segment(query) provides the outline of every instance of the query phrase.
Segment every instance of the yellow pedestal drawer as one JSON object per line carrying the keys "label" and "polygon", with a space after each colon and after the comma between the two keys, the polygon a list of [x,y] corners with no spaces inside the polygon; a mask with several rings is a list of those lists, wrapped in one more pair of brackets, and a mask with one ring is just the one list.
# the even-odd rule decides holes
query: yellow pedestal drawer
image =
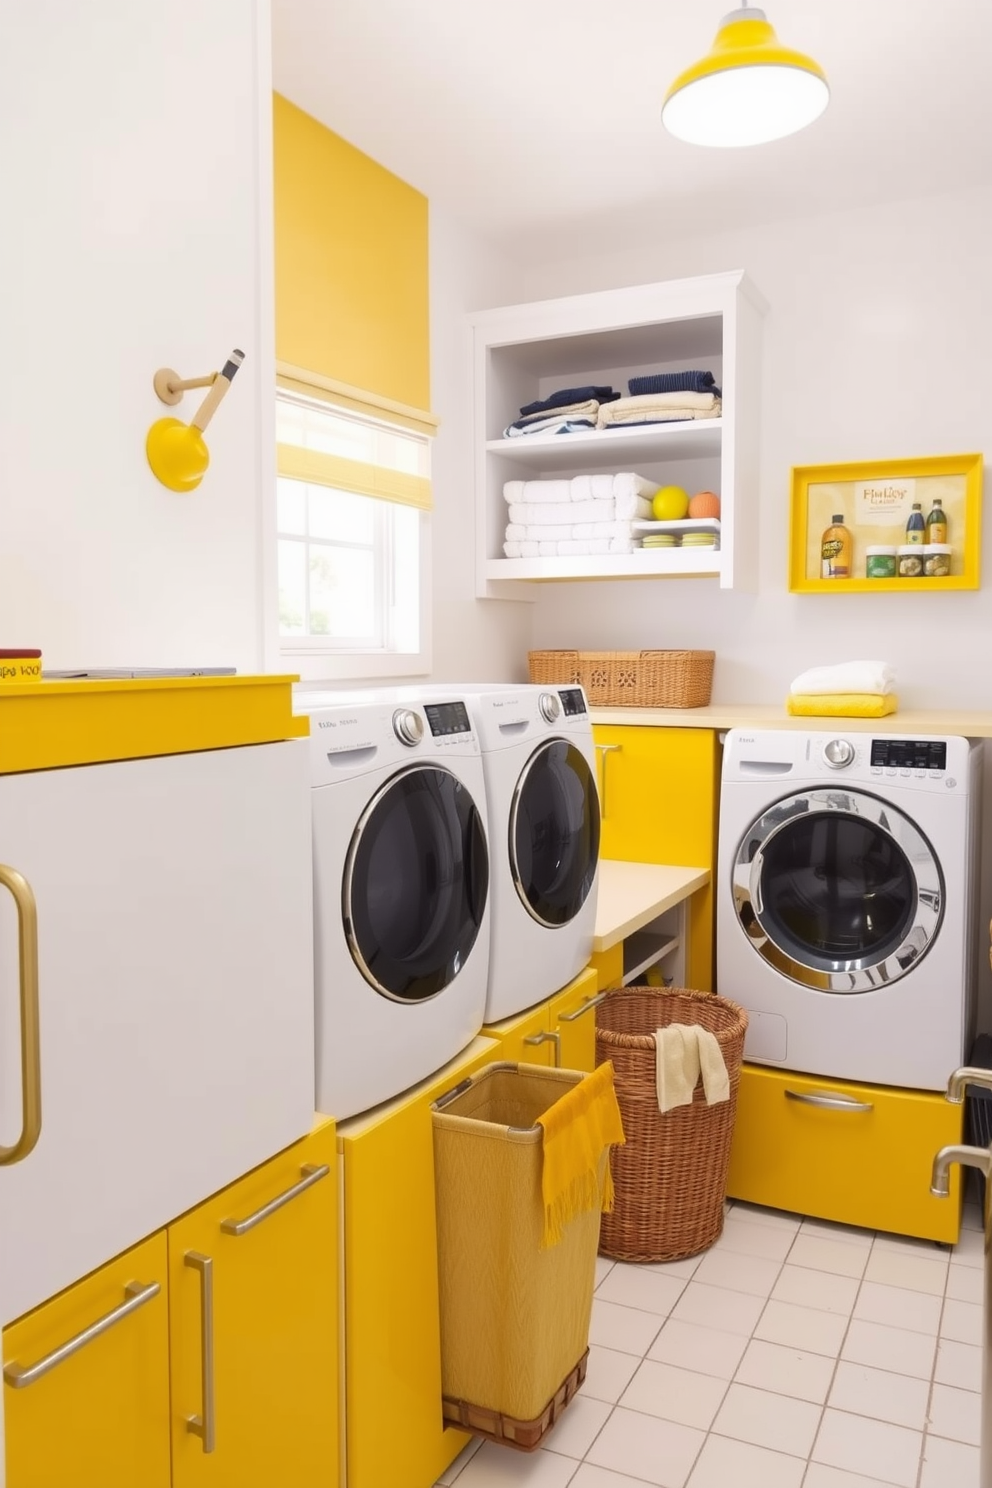
{"label": "yellow pedestal drawer", "polygon": [[962,1141],[963,1106],[949,1103],[942,1094],[849,1083],[747,1064],[743,1065],[727,1188],[731,1198],[870,1229],[904,1234],[952,1244],[959,1238],[962,1199],[960,1169],[952,1166],[950,1197],[938,1200],[930,1194],[931,1161],[941,1146]]}

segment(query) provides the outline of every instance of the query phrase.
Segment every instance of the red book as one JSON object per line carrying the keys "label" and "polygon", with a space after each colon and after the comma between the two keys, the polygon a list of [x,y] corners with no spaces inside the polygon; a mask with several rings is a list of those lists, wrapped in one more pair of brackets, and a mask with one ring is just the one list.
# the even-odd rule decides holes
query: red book
{"label": "red book", "polygon": [[20,648],[8,649],[0,648],[0,659],[18,659],[31,658],[35,659],[40,658],[42,654],[40,649],[28,649]]}

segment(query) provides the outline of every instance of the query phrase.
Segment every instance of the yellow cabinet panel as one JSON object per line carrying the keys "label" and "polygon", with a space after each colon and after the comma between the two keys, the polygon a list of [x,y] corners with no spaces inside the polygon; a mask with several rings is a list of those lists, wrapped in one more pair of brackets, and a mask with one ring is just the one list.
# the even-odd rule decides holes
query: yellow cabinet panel
{"label": "yellow cabinet panel", "polygon": [[[338,1146],[343,1173],[343,1243],[347,1488],[423,1488],[434,1483],[470,1438],[466,1433],[445,1426],[442,1417],[438,1273],[431,1102],[479,1068],[504,1057],[498,1043],[480,1038],[459,1058],[413,1092],[339,1127]],[[283,1474],[278,1483],[295,1481]]]}
{"label": "yellow cabinet panel", "polygon": [[846,1083],[744,1064],[727,1187],[728,1195],[745,1201],[868,1228],[955,1243],[959,1235],[961,1212],[960,1169],[951,1167],[951,1195],[942,1201],[929,1194],[932,1159],[941,1146],[962,1141],[962,1106],[950,1104],[941,1094]]}
{"label": "yellow cabinet panel", "polygon": [[591,1072],[595,1067],[595,1001],[599,986],[596,970],[588,968],[551,999],[548,1005],[549,1030],[560,1037],[560,1063],[563,1068]]}
{"label": "yellow cabinet panel", "polygon": [[[337,1211],[335,1126],[325,1121],[308,1136],[175,1222],[168,1230],[172,1377],[173,1488],[244,1488],[258,1483],[333,1488],[338,1484],[337,1289],[336,1246]],[[215,1448],[208,1453],[203,1439],[188,1429],[188,1419],[210,1410],[210,1383],[202,1369],[203,1329],[212,1321]],[[237,1234],[232,1230],[271,1204],[271,1210]],[[204,1287],[202,1257],[210,1260],[211,1283]],[[293,1192],[284,1204],[272,1203]]]}
{"label": "yellow cabinet panel", "polygon": [[537,1006],[483,1028],[483,1035],[499,1041],[500,1047],[494,1058],[503,1061],[528,1063],[549,1066],[554,1065],[554,1041],[549,1037],[548,1002],[542,1002]]}
{"label": "yellow cabinet panel", "polygon": [[[161,1231],[4,1329],[7,1486],[13,1488],[170,1488],[167,1239]],[[14,1366],[25,1371],[131,1301],[134,1308],[30,1383],[14,1388],[6,1374]],[[159,1291],[140,1301],[141,1291],[155,1285]]]}
{"label": "yellow cabinet panel", "polygon": [[[593,728],[597,751],[600,796],[604,806],[600,852],[604,858],[714,869],[716,862],[716,838],[719,779],[719,741],[714,729],[597,725]],[[693,895],[689,912],[689,941],[686,960],[686,984],[701,990],[712,990],[714,918],[712,884]]]}

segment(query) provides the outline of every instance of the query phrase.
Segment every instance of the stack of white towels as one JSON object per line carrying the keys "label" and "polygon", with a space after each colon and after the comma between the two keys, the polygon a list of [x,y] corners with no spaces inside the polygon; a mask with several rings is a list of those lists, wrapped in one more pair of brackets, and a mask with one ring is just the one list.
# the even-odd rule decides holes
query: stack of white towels
{"label": "stack of white towels", "polygon": [[632,522],[652,519],[651,500],[659,485],[631,472],[614,474],[586,475],[554,480],[506,481],[503,490],[510,511],[503,551],[508,558],[631,553],[636,546]]}

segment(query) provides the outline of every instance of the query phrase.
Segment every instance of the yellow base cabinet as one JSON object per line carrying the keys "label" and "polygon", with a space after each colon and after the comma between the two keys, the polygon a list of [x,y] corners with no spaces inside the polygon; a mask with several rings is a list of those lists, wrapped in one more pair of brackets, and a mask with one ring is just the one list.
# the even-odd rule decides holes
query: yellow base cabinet
{"label": "yellow base cabinet", "polygon": [[[246,1488],[253,1484],[336,1488],[338,1481],[338,1362],[336,1242],[337,1214],[335,1125],[329,1122],[168,1227],[171,1368],[173,1488]],[[206,1341],[212,1355],[204,1372]]]}
{"label": "yellow base cabinet", "polygon": [[551,998],[521,1013],[485,1027],[482,1034],[499,1041],[501,1047],[494,1058],[511,1062],[522,1062],[591,1072],[595,1067],[595,1011],[599,981],[596,970],[590,966]]}
{"label": "yellow base cabinet", "polygon": [[[337,1210],[335,1126],[324,1121],[307,1137],[3,1331],[7,1488],[250,1488],[254,1484],[307,1488],[337,1488],[339,1463]],[[34,1377],[36,1367],[60,1349],[68,1355]],[[64,1347],[86,1330],[93,1334],[70,1353]]]}
{"label": "yellow base cabinet", "polygon": [[7,1327],[3,1334],[7,1488],[170,1488],[168,1275],[166,1234],[161,1231]]}
{"label": "yellow base cabinet", "polygon": [[[339,1176],[342,1187],[346,1469],[341,1476],[348,1488],[430,1488],[469,1441],[467,1433],[445,1426],[442,1416],[439,1297],[431,1103],[478,1069],[501,1057],[499,1045],[479,1037],[460,1057],[406,1095],[341,1124],[338,1131]],[[296,1485],[286,1473],[272,1483]]]}
{"label": "yellow base cabinet", "polygon": [[[715,870],[720,751],[718,736],[714,729],[595,724],[594,735],[597,751],[602,819],[601,854],[604,858],[649,863],[663,863]],[[701,990],[712,990],[714,930],[713,887],[709,885],[692,895],[685,969],[686,985]]]}
{"label": "yellow base cabinet", "polygon": [[940,1200],[930,1195],[931,1161],[941,1146],[962,1141],[963,1106],[951,1104],[940,1094],[842,1082],[755,1065],[743,1065],[727,1188],[728,1196],[753,1203],[867,1228],[955,1244],[960,1232],[962,1193],[959,1167],[951,1167],[949,1198]]}

